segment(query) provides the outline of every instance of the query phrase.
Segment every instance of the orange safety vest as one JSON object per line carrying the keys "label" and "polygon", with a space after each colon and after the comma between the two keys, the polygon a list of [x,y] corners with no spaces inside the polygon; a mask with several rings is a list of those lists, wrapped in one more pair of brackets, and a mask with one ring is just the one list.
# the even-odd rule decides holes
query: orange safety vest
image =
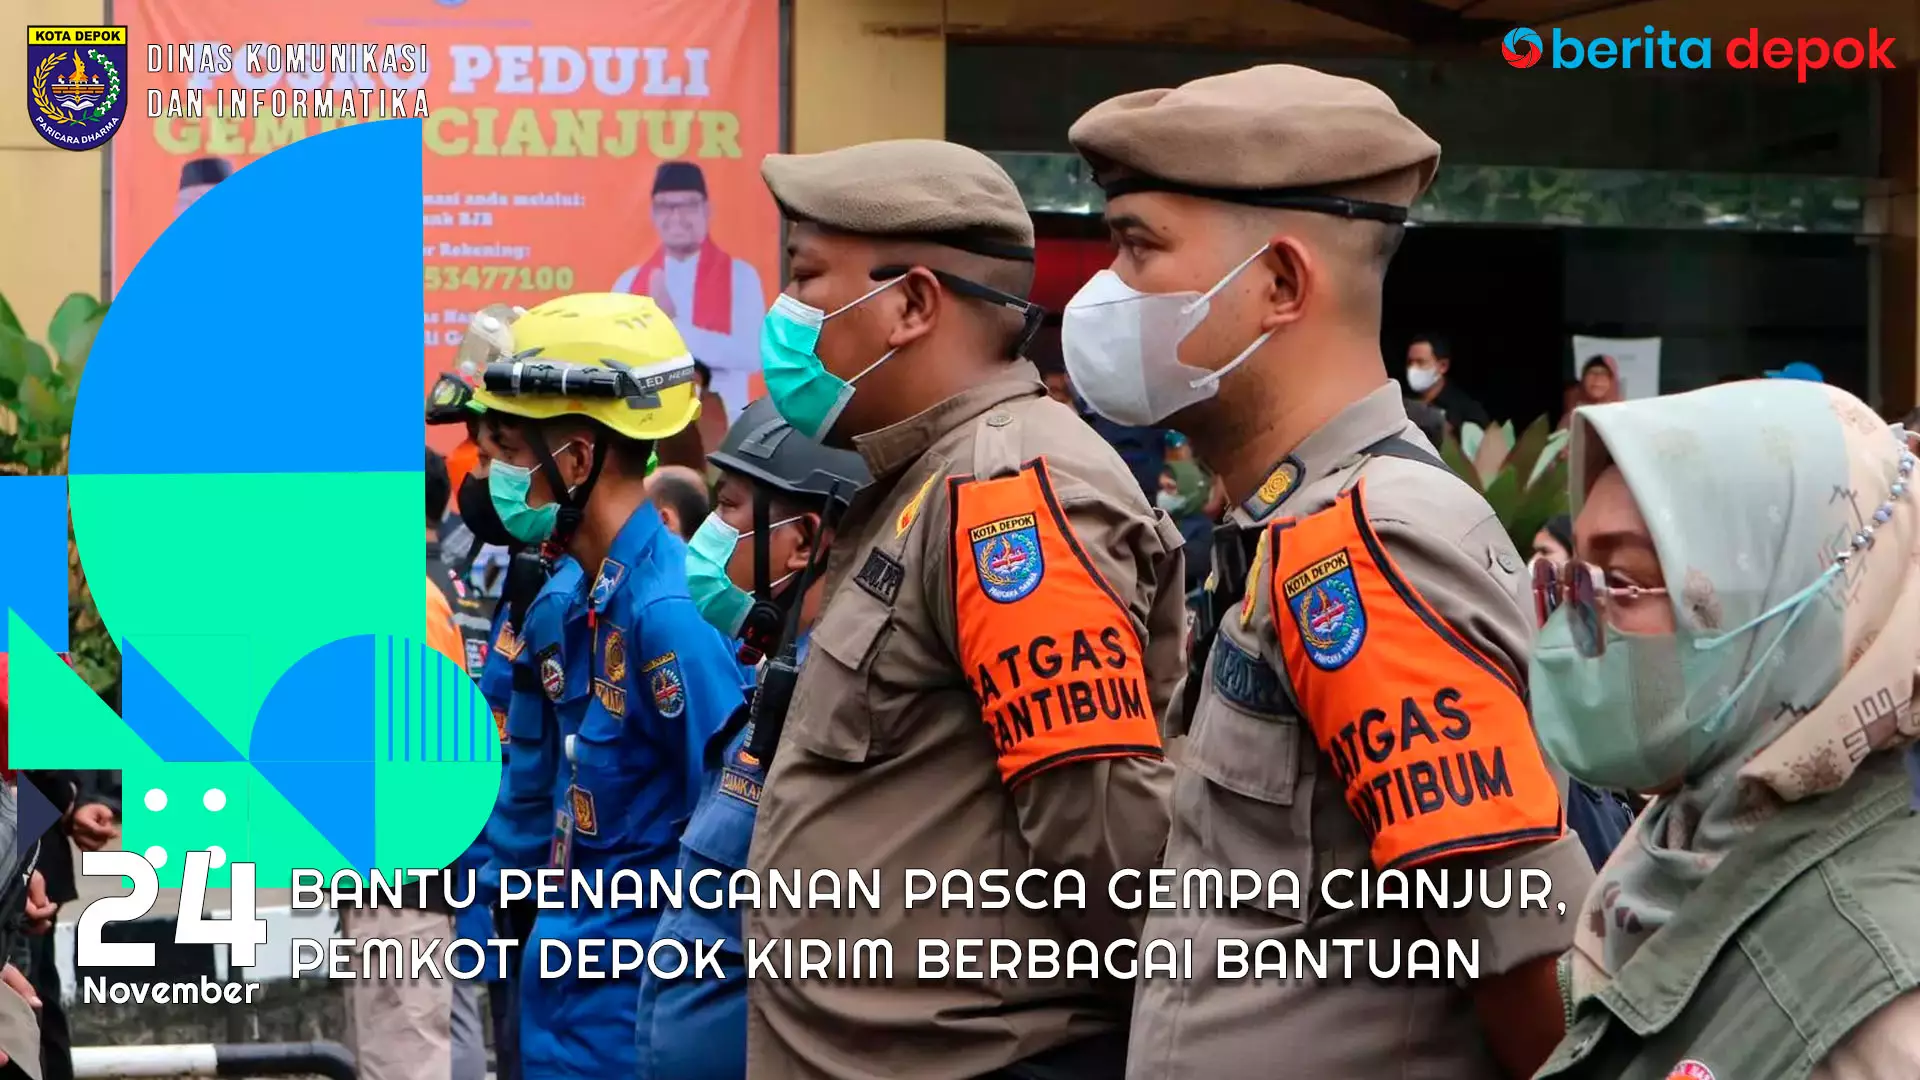
{"label": "orange safety vest", "polygon": [[1299,709],[1344,787],[1347,804],[1371,836],[1371,859],[1379,869],[1404,868],[1451,856],[1558,838],[1564,826],[1560,794],[1534,738],[1524,690],[1450,626],[1397,568],[1365,515],[1363,480],[1322,512],[1270,525],[1272,618]]}
{"label": "orange safety vest", "polygon": [[950,481],[953,512],[952,551],[956,627],[962,668],[974,690],[993,740],[1003,781],[1010,786],[1057,765],[1088,759],[1161,755],[1162,749],[1142,660],[1142,646],[1126,608],[1081,549],[1053,492],[1044,460],[1036,460],[1011,476],[982,481],[959,477]]}
{"label": "orange safety vest", "polygon": [[429,575],[426,579],[427,601],[426,640],[430,648],[448,658],[464,672],[465,666],[463,639],[453,622],[451,608],[444,596]]}

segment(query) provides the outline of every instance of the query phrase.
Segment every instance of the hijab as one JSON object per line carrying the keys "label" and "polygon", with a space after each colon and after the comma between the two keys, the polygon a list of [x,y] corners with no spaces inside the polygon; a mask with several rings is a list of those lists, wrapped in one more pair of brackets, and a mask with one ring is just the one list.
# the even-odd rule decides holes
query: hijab
{"label": "hijab", "polygon": [[[1739,696],[1681,788],[1657,798],[1607,860],[1586,900],[1574,941],[1574,992],[1581,998],[1603,986],[1674,913],[1731,849],[1784,805],[1843,788],[1869,754],[1908,751],[1920,733],[1914,702],[1920,671],[1920,491],[1892,498],[1897,483],[1912,488],[1920,476],[1898,470],[1909,445],[1857,398],[1829,385],[1775,380],[1735,383],[1690,393],[1580,409],[1572,428],[1575,513],[1600,473],[1615,464],[1645,517],[1682,632],[1729,636],[1711,685]],[[1814,586],[1838,564],[1799,610],[1768,613]],[[1869,526],[1873,542],[1841,563],[1836,558]]]}

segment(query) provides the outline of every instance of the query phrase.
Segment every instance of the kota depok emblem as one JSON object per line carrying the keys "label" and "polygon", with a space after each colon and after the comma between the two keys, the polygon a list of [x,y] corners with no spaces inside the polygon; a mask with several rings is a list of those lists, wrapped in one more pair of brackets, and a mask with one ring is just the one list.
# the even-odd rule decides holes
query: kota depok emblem
{"label": "kota depok emblem", "polygon": [[1310,661],[1321,670],[1334,671],[1343,667],[1356,656],[1366,636],[1367,622],[1348,552],[1343,548],[1288,578],[1283,587],[1284,596]]}
{"label": "kota depok emblem", "polygon": [[970,529],[969,536],[977,576],[983,592],[991,599],[1000,603],[1013,603],[1032,593],[1043,577],[1044,567],[1035,514],[1028,513],[998,520]]}
{"label": "kota depok emblem", "polygon": [[27,112],[35,129],[50,145],[73,151],[86,151],[103,144],[121,129],[125,116],[127,94],[122,75],[127,69],[127,31],[125,26],[28,26],[27,73]]}

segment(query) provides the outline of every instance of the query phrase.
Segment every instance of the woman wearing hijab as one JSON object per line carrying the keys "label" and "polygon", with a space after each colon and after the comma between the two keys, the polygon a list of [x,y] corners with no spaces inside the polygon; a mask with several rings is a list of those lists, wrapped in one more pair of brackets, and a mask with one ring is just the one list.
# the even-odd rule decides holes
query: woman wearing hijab
{"label": "woman wearing hijab", "polygon": [[1771,380],[1579,410],[1571,427],[1576,558],[1556,574],[1536,576],[1536,600],[1545,619],[1530,673],[1535,721],[1546,753],[1580,781],[1656,796],[1600,871],[1561,967],[1569,1031],[1539,1076],[1647,1080],[1909,1080],[1920,1075],[1920,832],[1902,759],[1920,731],[1913,703],[1920,656],[1920,523],[1913,444],[1854,397],[1830,386]]}
{"label": "woman wearing hijab", "polygon": [[1564,429],[1570,423],[1574,410],[1581,407],[1617,403],[1623,400],[1617,362],[1613,357],[1597,354],[1590,357],[1582,367],[1580,380],[1568,388],[1564,414],[1559,426]]}

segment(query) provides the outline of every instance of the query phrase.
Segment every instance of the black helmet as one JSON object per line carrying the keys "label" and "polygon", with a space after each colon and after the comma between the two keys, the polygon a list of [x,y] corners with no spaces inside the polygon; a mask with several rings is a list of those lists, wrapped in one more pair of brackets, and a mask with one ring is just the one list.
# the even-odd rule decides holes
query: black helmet
{"label": "black helmet", "polygon": [[797,499],[819,501],[831,499],[843,509],[872,479],[863,459],[857,452],[830,448],[805,438],[780,417],[770,397],[763,397],[749,404],[730,428],[720,448],[707,456],[711,465],[738,473]]}

